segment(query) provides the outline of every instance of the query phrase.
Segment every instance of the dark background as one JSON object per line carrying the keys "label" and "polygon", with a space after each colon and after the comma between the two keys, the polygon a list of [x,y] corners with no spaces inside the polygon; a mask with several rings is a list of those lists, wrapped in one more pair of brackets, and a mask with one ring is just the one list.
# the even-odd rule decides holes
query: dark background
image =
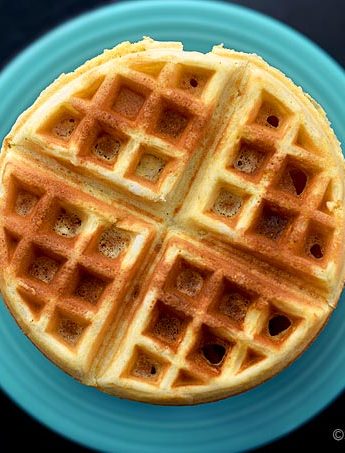
{"label": "dark background", "polygon": [[[65,20],[109,2],[96,0],[59,0],[55,1],[23,0],[0,0],[0,67],[2,67],[21,50],[40,36]],[[345,66],[345,2],[341,0],[244,0],[232,2],[253,8],[272,16],[288,24],[309,37],[335,58],[341,65]],[[14,404],[0,391],[0,451],[16,451],[25,443],[26,449],[38,451],[64,451],[83,452],[88,450],[60,437],[33,420]],[[345,392],[321,413],[299,429],[275,442],[255,451],[262,452],[290,451],[301,448],[310,449],[317,446],[317,451],[345,451],[345,439],[337,443],[332,437],[332,431],[337,428],[345,429]]]}

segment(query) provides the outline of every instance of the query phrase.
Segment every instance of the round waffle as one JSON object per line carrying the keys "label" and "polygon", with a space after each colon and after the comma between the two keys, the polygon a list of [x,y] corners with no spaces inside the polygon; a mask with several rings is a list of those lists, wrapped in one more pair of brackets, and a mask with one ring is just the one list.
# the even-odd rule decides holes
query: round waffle
{"label": "round waffle", "polygon": [[2,294],[18,324],[43,353],[76,379],[115,395],[158,404],[193,404],[219,399],[248,389],[271,377],[292,362],[315,338],[337,304],[344,278],[344,163],[341,150],[321,107],[285,76],[258,57],[215,47],[210,53],[184,52],[181,43],[159,43],[147,38],[136,44],[124,43],[86,63],[71,74],[61,76],[41,94],[33,106],[21,115],[4,142],[1,156],[0,281]]}

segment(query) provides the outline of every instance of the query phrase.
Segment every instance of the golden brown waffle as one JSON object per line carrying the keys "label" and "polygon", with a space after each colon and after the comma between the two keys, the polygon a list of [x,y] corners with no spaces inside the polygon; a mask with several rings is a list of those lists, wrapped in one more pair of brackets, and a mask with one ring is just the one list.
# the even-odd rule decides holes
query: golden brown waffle
{"label": "golden brown waffle", "polygon": [[337,303],[344,279],[344,163],[340,148],[321,108],[281,73],[256,56],[233,52],[218,46],[209,54],[184,52],[180,43],[160,43],[146,39],[136,44],[125,43],[86,63],[73,73],[59,77],[18,120],[4,143],[1,160],[1,289],[8,306],[22,329],[49,358],[82,382],[118,396],[162,404],[191,404],[219,399],[253,387],[286,367],[314,340]]}

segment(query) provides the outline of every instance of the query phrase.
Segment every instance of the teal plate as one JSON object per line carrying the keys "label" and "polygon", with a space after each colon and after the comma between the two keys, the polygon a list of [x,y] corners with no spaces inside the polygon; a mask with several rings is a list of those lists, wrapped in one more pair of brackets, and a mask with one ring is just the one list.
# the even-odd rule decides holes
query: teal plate
{"label": "teal plate", "polygon": [[[0,382],[3,390],[30,414],[55,431],[87,446],[104,451],[163,452],[183,451],[194,452],[242,451],[267,443],[299,426],[323,408],[343,390],[345,371],[345,304],[343,299],[328,324],[317,340],[297,361],[276,377],[250,391],[223,401],[194,407],[162,407],[120,400],[78,383],[50,363],[23,335],[2,303],[0,310]],[[114,4],[82,16],[61,26],[38,41],[15,59],[0,75],[1,120],[0,138],[6,134],[19,113],[31,104],[43,88],[62,72],[70,71],[88,59],[124,40],[136,41],[146,34],[156,39],[183,41],[186,49],[208,51],[214,43],[224,43],[226,47],[260,54],[270,63],[279,68],[314,97],[325,109],[340,140],[345,143],[345,132],[342,123],[345,116],[345,105],[340,94],[345,92],[345,78],[343,70],[321,50],[308,40],[280,23],[244,8],[223,3],[200,1],[142,1]]]}

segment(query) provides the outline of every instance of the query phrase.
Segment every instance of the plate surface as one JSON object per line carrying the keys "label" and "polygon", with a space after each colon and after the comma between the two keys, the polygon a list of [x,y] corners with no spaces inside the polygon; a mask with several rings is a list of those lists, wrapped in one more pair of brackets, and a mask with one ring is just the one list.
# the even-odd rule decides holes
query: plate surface
{"label": "plate surface", "polygon": [[[343,390],[345,371],[345,303],[343,299],[323,332],[310,348],[292,365],[275,378],[246,393],[220,402],[194,407],[160,407],[120,400],[79,384],[50,363],[22,334],[3,304],[0,304],[0,382],[2,389],[30,414],[57,432],[87,446],[106,451],[160,452],[185,451],[192,452],[241,451],[266,443],[290,431],[306,421],[324,407]],[[314,97],[326,110],[340,141],[345,142],[345,131],[341,123],[345,115],[345,105],[340,94],[345,92],[345,75],[341,68],[322,51],[305,38],[278,22],[244,8],[223,3],[203,1],[145,1],[118,3],[89,13],[63,25],[42,38],[17,57],[0,75],[0,139],[7,133],[19,113],[31,104],[43,88],[53,81],[61,72],[68,72],[106,48],[110,48],[124,40],[136,41],[145,35],[161,40],[176,40],[184,42],[186,50],[209,51],[214,44],[223,42],[226,47],[260,54],[271,64],[279,68]]]}

